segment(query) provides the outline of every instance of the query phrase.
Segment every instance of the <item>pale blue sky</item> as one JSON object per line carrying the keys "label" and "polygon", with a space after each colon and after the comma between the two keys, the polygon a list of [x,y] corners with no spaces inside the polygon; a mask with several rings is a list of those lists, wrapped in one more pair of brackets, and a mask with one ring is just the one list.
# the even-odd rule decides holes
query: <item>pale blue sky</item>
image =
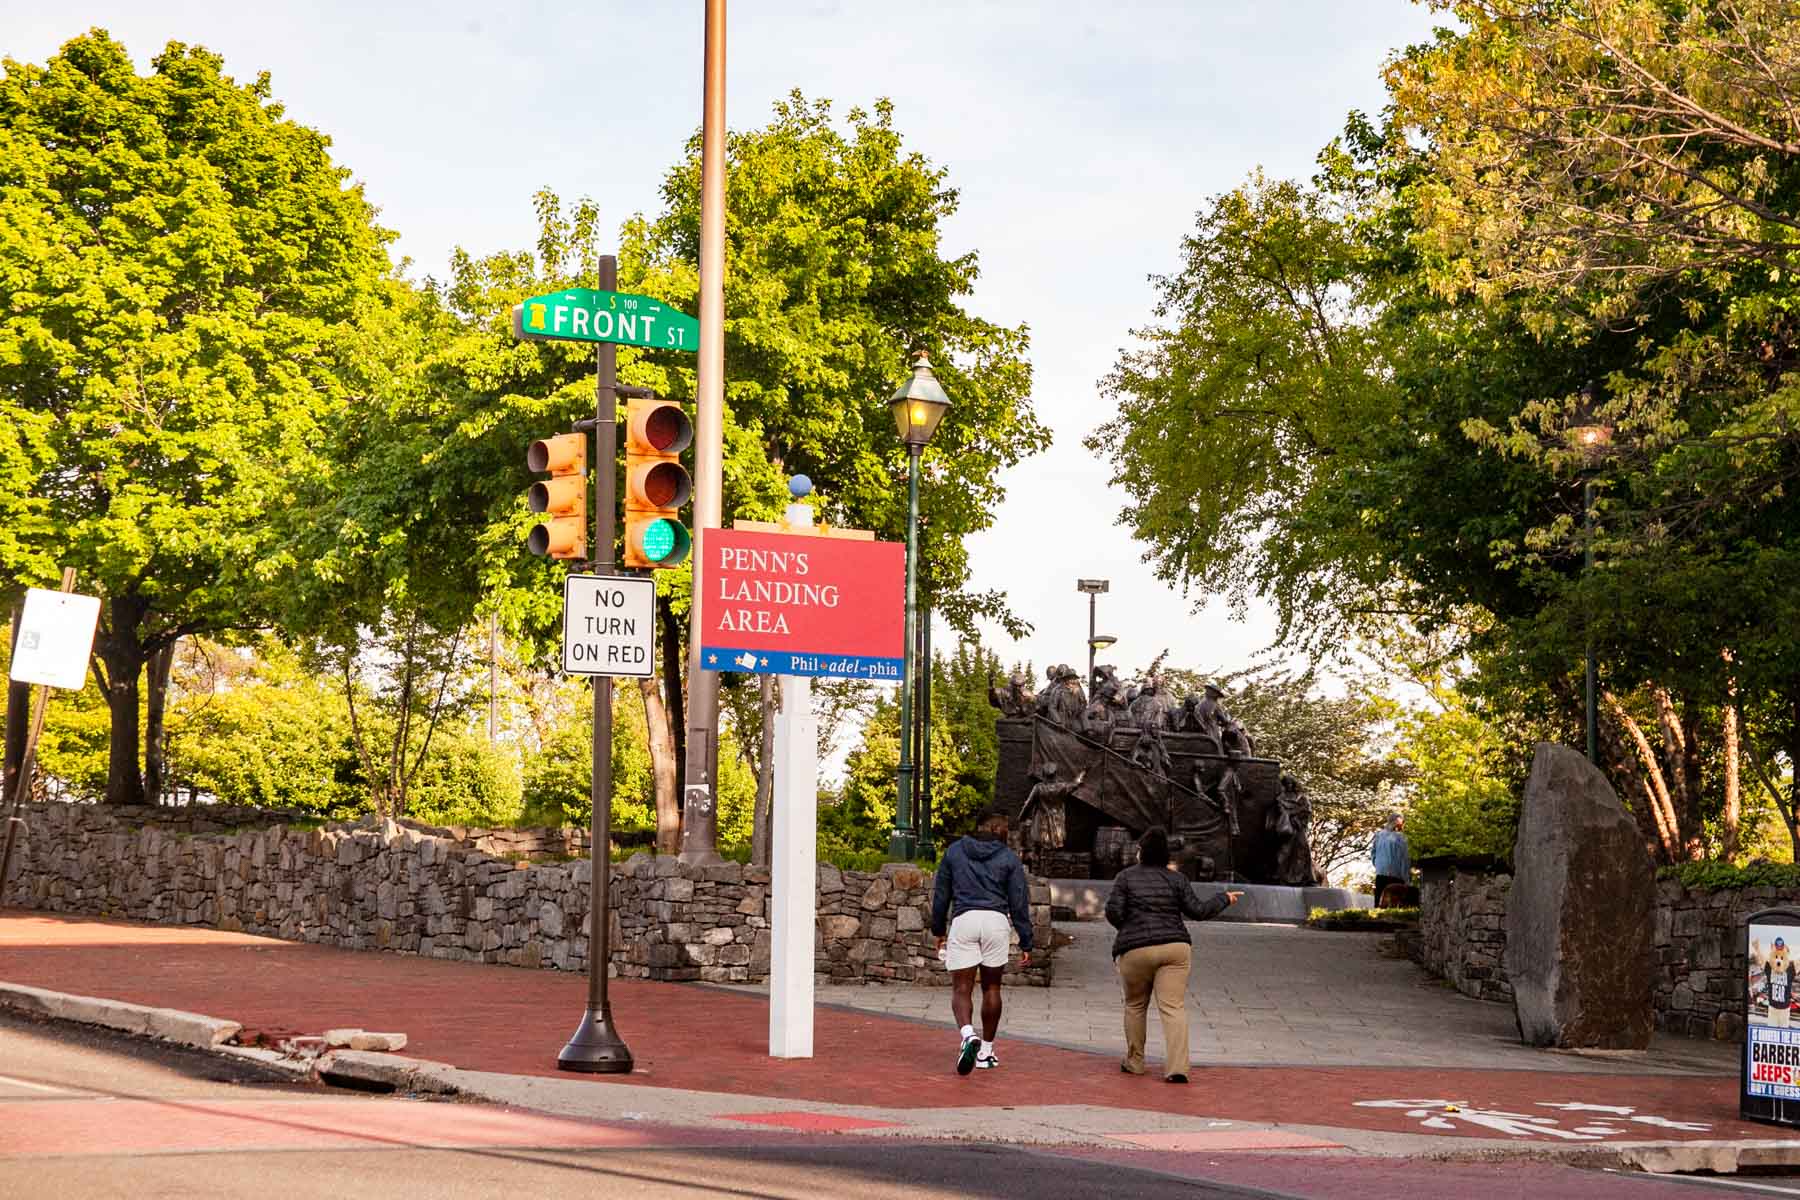
{"label": "pale blue sky", "polygon": [[[845,109],[889,96],[908,143],[949,168],[963,205],[947,231],[951,251],[979,250],[983,272],[971,307],[994,320],[1031,325],[1036,408],[1057,436],[1054,448],[1013,470],[995,528],[971,542],[976,587],[1003,587],[1036,632],[1015,645],[994,629],[987,640],[1007,658],[1080,662],[1088,619],[1077,577],[1110,577],[1113,591],[1101,599],[1101,629],[1122,639],[1110,660],[1133,672],[1167,646],[1178,665],[1242,667],[1273,633],[1266,611],[1237,624],[1216,603],[1195,616],[1191,602],[1157,581],[1115,518],[1124,500],[1080,442],[1107,414],[1094,386],[1153,303],[1148,275],[1174,268],[1178,243],[1202,202],[1261,166],[1271,175],[1305,176],[1350,109],[1380,107],[1380,68],[1391,50],[1427,35],[1431,14],[1407,0],[1191,0],[1187,3],[735,2],[729,16],[728,121],[738,127],[764,123],[773,101],[796,87]],[[658,183],[700,118],[701,20],[700,0],[532,3],[155,0],[0,1],[0,52],[38,62],[83,28],[105,26],[144,61],[171,38],[212,47],[243,80],[267,69],[291,115],[328,133],[421,273],[442,274],[453,244],[480,253],[533,245],[532,191],[543,185],[600,202],[605,228],[656,206]]]}

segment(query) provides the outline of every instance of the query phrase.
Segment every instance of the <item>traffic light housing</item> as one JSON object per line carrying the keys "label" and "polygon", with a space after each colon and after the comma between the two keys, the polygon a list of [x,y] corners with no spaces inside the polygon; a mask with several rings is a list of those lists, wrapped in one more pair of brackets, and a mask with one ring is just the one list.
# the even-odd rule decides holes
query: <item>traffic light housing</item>
{"label": "traffic light housing", "polygon": [[527,467],[534,473],[548,473],[550,478],[532,483],[527,496],[530,512],[549,514],[550,520],[532,527],[526,541],[531,552],[561,560],[585,560],[587,556],[587,439],[584,433],[567,433],[533,441],[527,450]]}
{"label": "traffic light housing", "polygon": [[693,424],[679,402],[652,397],[628,399],[627,415],[623,566],[661,568],[678,566],[688,558],[693,538],[678,512],[691,499],[694,483],[678,456],[693,443]]}

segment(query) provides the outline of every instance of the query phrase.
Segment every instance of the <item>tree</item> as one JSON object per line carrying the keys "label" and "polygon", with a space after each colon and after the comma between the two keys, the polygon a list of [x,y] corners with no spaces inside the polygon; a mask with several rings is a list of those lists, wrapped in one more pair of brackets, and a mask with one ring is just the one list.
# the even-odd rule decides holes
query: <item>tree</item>
{"label": "tree", "polygon": [[[889,539],[905,536],[905,457],[884,402],[905,372],[908,349],[928,347],[953,406],[927,452],[928,468],[956,486],[923,489],[923,556],[933,564],[931,605],[966,632],[978,614],[1017,624],[997,593],[967,594],[966,536],[989,527],[1004,492],[1000,473],[1050,442],[1031,405],[1027,330],[976,318],[961,306],[979,274],[976,253],[944,257],[941,230],[959,203],[946,169],[905,148],[889,102],[847,112],[848,134],[833,123],[830,103],[792,93],[765,128],[732,133],[727,145],[726,290],[727,513],[751,479],[778,492],[785,473],[807,473],[818,488],[821,516],[835,525],[869,528]],[[653,219],[635,218],[623,230],[621,277],[684,308],[692,308],[698,285],[700,143],[697,135],[663,184],[663,211]],[[666,377],[669,395],[692,395],[692,373],[682,369]]]}
{"label": "tree", "polygon": [[[64,562],[106,600],[94,659],[112,715],[106,799],[131,804],[161,791],[162,702],[174,645],[182,637],[258,626],[269,620],[276,515],[321,465],[314,447],[348,409],[345,375],[359,312],[375,302],[389,264],[372,209],[329,154],[327,138],[284,117],[265,74],[246,86],[227,76],[217,54],[172,42],[140,77],[123,46],[98,29],[74,39],[42,67],[8,60],[0,87],[0,292],[10,297],[0,325],[0,576],[7,592],[50,578]],[[140,732],[140,683],[148,670],[150,727]]]}

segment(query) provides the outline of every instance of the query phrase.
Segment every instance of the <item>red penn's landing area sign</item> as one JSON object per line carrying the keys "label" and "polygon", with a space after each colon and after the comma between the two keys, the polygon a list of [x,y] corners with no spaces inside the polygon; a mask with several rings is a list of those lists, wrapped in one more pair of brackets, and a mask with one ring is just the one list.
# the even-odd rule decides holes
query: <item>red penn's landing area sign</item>
{"label": "red penn's landing area sign", "polygon": [[706,529],[699,532],[703,583],[701,664],[707,670],[898,681],[902,677],[904,634],[904,545],[808,535]]}

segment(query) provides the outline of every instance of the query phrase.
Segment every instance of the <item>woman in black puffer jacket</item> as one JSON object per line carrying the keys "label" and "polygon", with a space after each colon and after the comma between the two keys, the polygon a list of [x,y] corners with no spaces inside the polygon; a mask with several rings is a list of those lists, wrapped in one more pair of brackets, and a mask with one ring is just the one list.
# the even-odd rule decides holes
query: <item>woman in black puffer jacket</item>
{"label": "woman in black puffer jacket", "polygon": [[1124,993],[1124,1023],[1127,1051],[1120,1070],[1135,1075],[1145,1074],[1144,1055],[1149,1000],[1155,995],[1166,1045],[1164,1076],[1167,1082],[1187,1084],[1189,1063],[1185,994],[1191,966],[1192,943],[1184,920],[1208,920],[1241,898],[1242,892],[1229,891],[1201,902],[1184,876],[1168,868],[1168,836],[1160,829],[1151,829],[1139,842],[1139,865],[1125,869],[1115,877],[1105,912],[1117,932],[1113,952]]}

